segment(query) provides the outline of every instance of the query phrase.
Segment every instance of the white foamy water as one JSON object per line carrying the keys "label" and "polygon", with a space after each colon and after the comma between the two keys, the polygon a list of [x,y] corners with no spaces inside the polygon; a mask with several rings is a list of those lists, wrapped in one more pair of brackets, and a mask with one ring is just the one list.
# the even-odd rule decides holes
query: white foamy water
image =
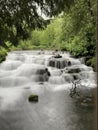
{"label": "white foamy water", "polygon": [[[69,90],[72,87],[72,83],[74,80],[79,80],[80,79],[81,82],[80,82],[84,86],[89,88],[93,88],[96,87],[96,73],[93,72],[93,69],[81,63],[81,60],[72,58],[69,53],[65,53],[60,55],[62,55],[62,59],[52,59],[53,51],[14,51],[7,54],[6,61],[2,62],[0,65],[0,130],[76,130],[77,128],[76,126],[74,126],[74,129],[72,129],[72,124],[71,129],[69,128],[67,123],[69,123],[69,121],[67,119],[66,120],[64,115],[64,111],[66,116],[67,116],[68,113],[71,113],[73,110],[70,111],[69,104],[67,104],[68,106],[64,105],[67,99],[69,101],[70,99],[71,105],[73,104],[70,98],[68,97],[68,93],[66,95],[64,91]],[[28,102],[28,96],[33,93],[39,95],[39,103],[38,104],[34,104],[33,105]],[[45,69],[48,68],[48,71],[50,72],[50,76],[49,76],[45,74]],[[50,60],[52,59],[52,63],[51,64],[49,64]],[[90,130],[90,129],[86,129],[86,126],[83,128],[87,130]],[[68,65],[68,61],[70,61],[70,65]],[[57,60],[54,63],[53,60]],[[76,118],[79,118],[79,117],[76,117]],[[71,118],[69,120],[71,120]]]}

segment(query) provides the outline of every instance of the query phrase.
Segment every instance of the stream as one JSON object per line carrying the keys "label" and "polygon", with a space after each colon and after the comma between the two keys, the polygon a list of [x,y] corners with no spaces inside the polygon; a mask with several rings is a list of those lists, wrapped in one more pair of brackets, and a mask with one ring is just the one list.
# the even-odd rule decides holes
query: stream
{"label": "stream", "polygon": [[[60,52],[61,58],[53,58],[54,52],[52,51],[42,51],[36,50],[38,51],[15,51],[9,52],[7,56],[5,61],[0,64],[0,130],[94,130],[95,117],[94,116],[94,110],[85,108],[80,105],[76,105],[75,100],[69,96],[70,90],[72,87],[74,81],[80,79],[80,83],[84,86],[84,90],[88,91],[92,88],[96,88],[96,74],[91,67],[85,66],[83,59],[76,59],[71,56],[68,52]],[[29,102],[28,97],[32,94],[37,94],[39,98],[38,102],[34,103]],[[50,73],[50,76],[44,75],[46,67]]]}

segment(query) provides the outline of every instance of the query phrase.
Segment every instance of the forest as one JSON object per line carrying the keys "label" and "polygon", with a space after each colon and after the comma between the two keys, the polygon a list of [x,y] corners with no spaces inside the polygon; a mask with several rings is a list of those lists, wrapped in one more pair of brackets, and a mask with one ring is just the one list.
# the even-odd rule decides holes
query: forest
{"label": "forest", "polygon": [[[62,51],[67,51],[71,53],[73,57],[77,58],[84,57],[85,59],[85,64],[94,68],[95,72],[96,70],[96,57],[95,59],[96,53],[96,10],[97,2],[94,0],[61,0],[63,1],[57,0],[41,0],[43,1],[37,0],[33,0],[35,1],[29,0],[16,0],[12,1],[2,0],[0,2],[0,62],[2,62],[7,54],[8,51],[19,50],[36,50],[41,49],[50,50],[54,50],[56,49]],[[41,12],[45,14],[48,19],[44,19],[43,17],[39,15],[38,11],[37,11],[40,6],[40,8]]]}

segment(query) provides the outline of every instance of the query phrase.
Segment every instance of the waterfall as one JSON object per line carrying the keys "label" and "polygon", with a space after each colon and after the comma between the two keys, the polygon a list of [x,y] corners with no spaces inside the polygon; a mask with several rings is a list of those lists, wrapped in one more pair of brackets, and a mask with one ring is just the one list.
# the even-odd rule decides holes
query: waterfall
{"label": "waterfall", "polygon": [[[54,58],[53,52],[51,51],[44,51],[43,53],[39,51],[12,51],[14,52],[9,52],[6,58],[6,61],[2,62],[0,65],[0,86],[9,87],[20,86],[25,84],[26,85],[35,82],[35,83],[42,82],[46,82],[50,84],[63,84],[70,83],[74,80],[81,79],[82,81],[80,82],[85,83],[90,83],[90,85],[89,87],[93,85],[96,86],[95,77],[95,73],[92,68],[85,65],[81,63],[81,60],[79,59],[72,58],[69,53],[64,53],[60,55],[63,55],[59,58]],[[47,68],[51,75],[52,76],[49,76],[45,75],[45,69]],[[92,79],[92,83],[91,81]]]}
{"label": "waterfall", "polygon": [[[15,51],[9,52],[7,56],[5,61],[3,61],[0,65],[0,130],[36,130],[48,130],[46,129],[57,130],[72,130],[74,124],[75,130],[77,130],[77,125],[76,127],[73,119],[71,129],[68,127],[68,123],[70,126],[69,120],[72,120],[70,113],[74,113],[75,118],[78,125],[78,119],[83,120],[80,118],[83,114],[80,116],[75,113],[75,105],[73,108],[73,103],[72,99],[68,96],[68,91],[72,86],[72,82],[80,79],[82,85],[86,86],[88,89],[91,88],[95,88],[96,86],[96,72],[93,71],[92,67],[90,67],[86,66],[82,60],[83,59],[78,59],[72,58],[70,54],[68,52],[62,53],[60,53],[61,57],[59,58],[55,58],[54,55],[53,51],[40,51],[38,50],[34,51]],[[30,104],[28,101],[28,96],[33,93],[38,94],[39,98],[39,103],[37,104]],[[85,126],[83,129],[90,130],[90,129]],[[67,99],[71,104],[66,103]],[[68,118],[68,114],[69,112],[69,116]],[[64,118],[67,117],[68,119]],[[88,122],[90,121],[85,120]]]}

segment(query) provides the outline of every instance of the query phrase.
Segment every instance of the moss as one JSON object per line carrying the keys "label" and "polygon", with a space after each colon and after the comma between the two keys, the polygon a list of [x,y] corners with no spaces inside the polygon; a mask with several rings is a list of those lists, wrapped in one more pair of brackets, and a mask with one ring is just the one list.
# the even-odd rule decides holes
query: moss
{"label": "moss", "polygon": [[29,102],[38,102],[38,95],[33,95],[33,94],[28,97]]}

